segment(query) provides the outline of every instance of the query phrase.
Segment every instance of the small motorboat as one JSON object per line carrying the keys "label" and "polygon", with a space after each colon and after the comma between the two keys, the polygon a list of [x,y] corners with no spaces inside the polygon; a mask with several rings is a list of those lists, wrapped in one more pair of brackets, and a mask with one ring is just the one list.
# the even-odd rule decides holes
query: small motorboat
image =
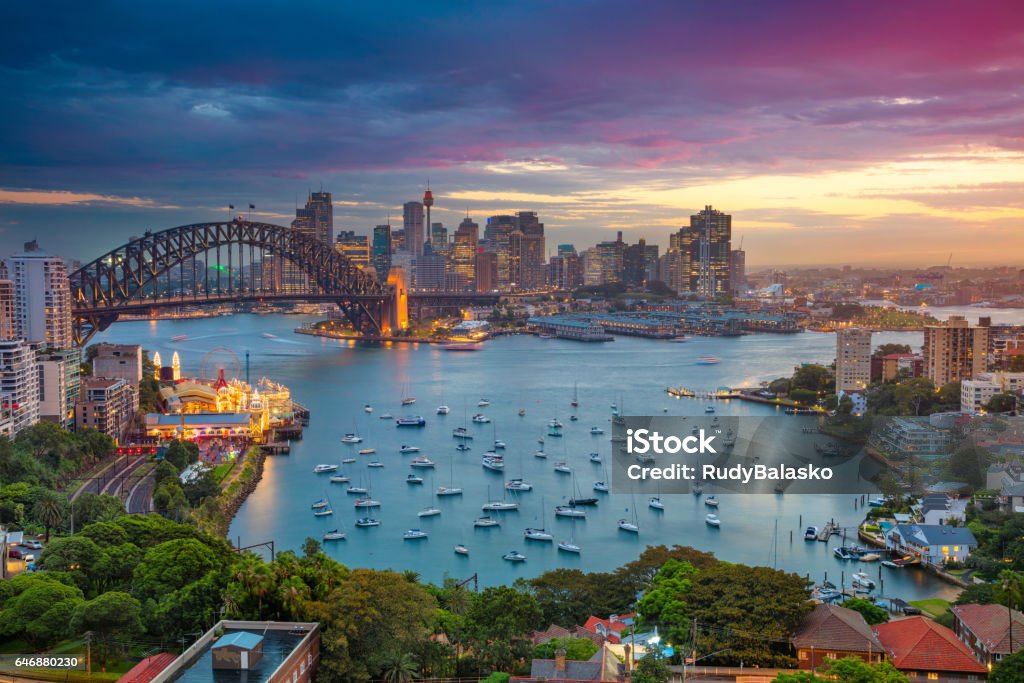
{"label": "small motorboat", "polygon": [[504,460],[499,456],[486,456],[482,458],[481,464],[485,468],[494,471],[502,471],[505,466]]}
{"label": "small motorboat", "polygon": [[419,529],[414,528],[406,531],[403,535],[403,540],[420,540],[428,538],[428,533],[423,531]]}
{"label": "small motorboat", "polygon": [[445,496],[449,496],[462,495],[464,489],[457,487],[439,486],[437,490],[436,495],[440,497]]}
{"label": "small motorboat", "polygon": [[571,469],[566,462],[562,461],[555,464],[554,469],[555,471],[560,473],[567,474],[571,473]]}
{"label": "small motorboat", "polygon": [[808,526],[805,531],[804,538],[805,541],[816,541],[818,533],[818,528],[815,526]]}
{"label": "small motorboat", "polygon": [[665,505],[661,500],[659,496],[653,496],[649,498],[649,507],[656,510],[661,511],[665,511]]}
{"label": "small motorboat", "polygon": [[568,541],[560,541],[557,545],[558,549],[561,551],[577,554],[581,553],[581,548],[577,545]]}
{"label": "small motorboat", "polygon": [[434,468],[436,463],[425,456],[417,456],[410,461],[409,466],[415,468]]}
{"label": "small motorboat", "polygon": [[458,427],[452,430],[452,434],[454,438],[468,440],[474,438],[465,427]]}
{"label": "small motorboat", "polygon": [[347,534],[336,529],[323,534],[323,541],[330,541],[345,540]]}
{"label": "small motorboat", "polygon": [[370,404],[366,404],[364,407],[364,412],[368,414],[370,414],[373,412],[373,408]]}
{"label": "small motorboat", "polygon": [[716,514],[711,513],[706,515],[705,519],[706,525],[714,527],[719,527],[721,523],[720,520]]}
{"label": "small motorboat", "polygon": [[395,417],[391,414],[392,413],[386,412],[379,415],[379,419],[384,420],[389,420],[394,418]]}
{"label": "small motorboat", "polygon": [[401,445],[399,451],[399,452],[403,454],[412,453],[416,453],[421,450],[418,446],[405,445]]}
{"label": "small motorboat", "polygon": [[526,528],[523,533],[524,539],[534,541],[539,541],[548,542],[553,541],[553,535],[550,533],[543,529],[531,528]]}
{"label": "small motorboat", "polygon": [[454,553],[460,555],[467,556],[469,555],[469,551],[468,547],[462,544],[457,544],[454,548]]}
{"label": "small motorboat", "polygon": [[578,421],[579,417],[575,415],[571,415],[570,417],[570,421],[574,422]]}
{"label": "small motorboat", "polygon": [[328,507],[327,508],[319,509],[313,512],[315,517],[322,517],[329,516],[333,515],[333,510]]}
{"label": "small motorboat", "polygon": [[544,459],[548,458],[546,453],[542,448],[534,452],[534,457]]}
{"label": "small motorboat", "polygon": [[369,461],[371,462],[367,463],[367,467],[372,468],[382,468],[384,467],[384,463],[379,461]]}
{"label": "small motorboat", "polygon": [[638,525],[634,523],[627,519],[623,519],[618,520],[617,526],[620,530],[631,533],[638,533],[639,529]]}
{"label": "small motorboat", "polygon": [[351,464],[356,462],[356,458],[346,458],[342,460],[342,464]]}
{"label": "small motorboat", "polygon": [[719,503],[718,498],[714,495],[709,495],[704,499],[704,504],[709,507],[718,507]]}
{"label": "small motorboat", "polygon": [[527,561],[527,557],[523,554],[517,551],[513,550],[503,555],[503,559],[510,562],[514,562],[518,563]]}
{"label": "small motorboat", "polygon": [[472,422],[479,424],[485,424],[491,422],[490,418],[482,414],[475,414],[471,419]]}
{"label": "small motorboat", "polygon": [[416,403],[416,398],[410,396],[401,399],[401,405],[406,406],[411,405]]}
{"label": "small motorboat", "polygon": [[328,479],[332,483],[336,483],[340,484],[345,483],[350,483],[350,477],[343,475],[333,475]]}
{"label": "small motorboat", "polygon": [[869,590],[873,590],[876,586],[875,581],[870,578],[866,573],[860,572],[852,574],[852,581],[855,586],[860,586]]}
{"label": "small motorboat", "polygon": [[835,557],[844,560],[858,559],[861,557],[862,553],[853,547],[839,546],[833,549],[833,553]]}
{"label": "small motorboat", "polygon": [[882,558],[879,554],[875,553],[865,553],[860,556],[859,559],[862,562],[873,562],[878,561]]}
{"label": "small motorboat", "polygon": [[423,485],[423,478],[414,474],[409,474],[406,479],[406,483],[412,485]]}
{"label": "small motorboat", "polygon": [[362,438],[356,434],[352,433],[346,433],[341,439],[341,443],[352,444],[357,444],[362,442]]}
{"label": "small motorboat", "polygon": [[596,481],[593,485],[593,490],[605,493],[609,492],[609,487],[607,483],[603,481]]}
{"label": "small motorboat", "polygon": [[367,517],[360,517],[355,522],[355,526],[358,527],[363,528],[380,526],[381,522],[373,518]]}
{"label": "small motorboat", "polygon": [[704,412],[707,414],[711,414],[715,412],[715,408],[711,405],[707,405]]}
{"label": "small motorboat", "polygon": [[363,448],[358,451],[358,455],[370,455],[376,453],[376,449],[372,447],[366,447],[368,448]]}
{"label": "small motorboat", "polygon": [[494,443],[494,448],[497,450],[504,450],[506,447],[506,443],[500,440],[495,440]]}
{"label": "small motorboat", "polygon": [[595,426],[590,429],[590,433],[593,435],[600,435],[604,434],[604,430],[599,427]]}
{"label": "small motorboat", "polygon": [[880,565],[890,568],[902,568],[905,566],[890,560],[882,560]]}
{"label": "small motorboat", "polygon": [[478,407],[486,407],[490,406],[490,402],[489,400],[485,398],[481,398],[478,402]]}
{"label": "small motorboat", "polygon": [[450,413],[450,408],[446,405],[440,405],[436,410],[436,414],[441,415],[446,415]]}
{"label": "small motorboat", "polygon": [[600,464],[602,461],[600,454],[596,452],[589,453],[589,460],[593,463]]}
{"label": "small motorboat", "polygon": [[417,515],[419,517],[428,517],[437,516],[441,514],[441,509],[434,507],[428,507],[418,512]]}
{"label": "small motorboat", "polygon": [[464,452],[465,451],[469,451],[471,447],[463,443],[461,443],[456,446],[456,450]]}
{"label": "small motorboat", "polygon": [[479,528],[488,528],[501,526],[499,521],[488,516],[483,516],[474,520],[474,527]]}
{"label": "small motorboat", "polygon": [[720,358],[712,356],[705,356],[697,359],[696,364],[701,365],[708,365],[717,364],[721,362]]}
{"label": "small motorboat", "polygon": [[313,471],[318,474],[325,473],[334,472],[338,470],[339,466],[335,464],[319,464],[315,466]]}
{"label": "small motorboat", "polygon": [[586,514],[585,510],[579,509],[573,506],[564,505],[566,506],[557,506],[555,509],[555,515],[560,517],[577,518],[585,518]]}
{"label": "small motorboat", "polygon": [[569,500],[569,504],[571,507],[582,506],[596,506],[599,501],[597,498],[591,497],[583,497],[579,498],[572,498]]}
{"label": "small motorboat", "polygon": [[526,414],[526,410],[524,408],[520,408],[518,411],[518,415],[523,418]]}
{"label": "small motorboat", "polygon": [[506,490],[515,491],[531,491],[533,487],[532,483],[527,482],[520,478],[515,478],[506,482],[505,486]]}

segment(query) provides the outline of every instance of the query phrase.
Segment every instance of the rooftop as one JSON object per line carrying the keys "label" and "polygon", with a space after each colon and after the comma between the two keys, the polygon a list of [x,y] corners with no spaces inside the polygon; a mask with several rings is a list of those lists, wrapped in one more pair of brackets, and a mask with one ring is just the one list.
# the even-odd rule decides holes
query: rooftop
{"label": "rooftop", "polygon": [[951,609],[953,613],[984,645],[989,652],[1004,654],[1020,651],[1024,646],[1024,614],[1016,610],[1012,610],[1013,622],[1013,647],[1010,646],[1010,621],[1007,615],[1007,611],[1002,605],[992,604],[967,604],[963,605],[953,605]]}
{"label": "rooftop", "polygon": [[223,636],[212,645],[211,649],[218,649],[235,646],[245,649],[252,649],[260,645],[264,641],[264,637],[247,631],[237,631]]}
{"label": "rooftop", "polygon": [[792,638],[792,642],[795,647],[802,648],[814,647],[818,649],[839,650],[850,652],[879,652],[883,649],[881,644],[860,613],[843,607],[819,603],[804,619],[799,628]]}
{"label": "rooftop", "polygon": [[949,525],[902,524],[897,524],[895,530],[905,538],[909,538],[928,545],[962,545],[977,546],[977,540],[971,531],[965,527],[956,527]]}
{"label": "rooftop", "polygon": [[986,667],[976,660],[971,652],[956,636],[951,630],[940,625],[925,617],[917,616],[873,626],[874,632],[897,668],[903,670],[942,672],[987,673]]}

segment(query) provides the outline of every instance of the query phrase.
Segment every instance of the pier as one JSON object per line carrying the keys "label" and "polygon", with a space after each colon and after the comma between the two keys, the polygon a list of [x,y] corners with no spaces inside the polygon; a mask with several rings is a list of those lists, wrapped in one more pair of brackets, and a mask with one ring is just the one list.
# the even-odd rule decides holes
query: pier
{"label": "pier", "polygon": [[831,520],[822,527],[817,536],[817,540],[821,542],[828,542],[831,536],[841,534],[841,529],[837,523],[833,520]]}

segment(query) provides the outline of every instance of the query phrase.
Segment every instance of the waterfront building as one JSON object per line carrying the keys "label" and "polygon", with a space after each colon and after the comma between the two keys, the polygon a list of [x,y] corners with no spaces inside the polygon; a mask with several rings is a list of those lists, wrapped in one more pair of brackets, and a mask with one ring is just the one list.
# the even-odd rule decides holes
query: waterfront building
{"label": "waterfront building", "polygon": [[962,380],[961,385],[961,411],[974,414],[983,412],[985,405],[997,394],[1006,392],[1020,394],[1024,389],[1024,372],[994,372],[978,374],[974,379]]}
{"label": "waterfront building", "polygon": [[961,381],[987,371],[988,337],[989,328],[982,326],[972,327],[963,316],[950,316],[947,321],[925,326],[924,343],[924,354],[925,374],[939,387],[953,381]]}
{"label": "waterfront building", "polygon": [[339,230],[334,245],[336,251],[345,257],[361,270],[368,268],[371,263],[371,248],[369,236],[363,235],[358,235],[353,231]]}
{"label": "waterfront building", "polygon": [[387,280],[389,272],[391,268],[393,248],[391,226],[387,224],[375,226],[373,233],[372,260],[374,268],[376,272],[378,281],[383,282]]}
{"label": "waterfront building", "polygon": [[75,424],[77,429],[92,428],[110,436],[117,442],[123,437],[130,427],[138,409],[138,393],[127,380],[119,378],[87,377],[82,380],[81,392],[75,411]]}
{"label": "waterfront building", "polygon": [[876,625],[873,630],[894,666],[913,680],[958,681],[983,680],[988,674],[988,669],[975,658],[969,648],[960,641],[952,630],[940,625],[931,619],[920,615]]}
{"label": "waterfront building", "polygon": [[37,364],[36,351],[31,344],[19,339],[13,340],[0,340],[0,410],[5,416],[2,421],[9,426],[9,435],[12,439],[17,433],[39,421],[39,372]]}
{"label": "waterfront building", "polygon": [[15,335],[19,338],[40,344],[40,348],[61,350],[73,347],[71,299],[67,268],[63,260],[47,253],[34,240],[25,244],[24,251],[9,258],[7,266],[10,277],[14,284]]}
{"label": "waterfront building", "polygon": [[792,635],[790,641],[797,655],[798,667],[803,670],[816,669],[829,661],[850,657],[857,658],[872,664],[880,663],[885,658],[882,646],[860,612],[839,606],[819,603],[803,619],[800,625]]}
{"label": "waterfront building", "polygon": [[835,374],[837,391],[853,392],[865,390],[869,385],[871,380],[871,331],[859,328],[841,328],[836,331],[836,367]]}
{"label": "waterfront building", "polygon": [[60,350],[39,350],[37,357],[39,372],[39,419],[57,423],[66,429],[73,429],[75,422],[75,406],[80,394],[81,386],[81,351],[75,348]]}
{"label": "waterfront building", "polygon": [[614,338],[605,332],[602,326],[589,320],[568,316],[544,316],[540,317],[532,317],[527,320],[528,324],[559,338],[590,342],[594,341],[599,342],[610,341]]}
{"label": "waterfront building", "polygon": [[412,201],[403,204],[403,232],[404,250],[414,256],[423,254],[424,234],[424,203]]}
{"label": "waterfront building", "polygon": [[993,667],[1003,658],[1024,648],[1024,615],[1016,609],[1008,609],[1000,604],[963,604],[949,607],[953,617],[953,631],[957,636],[974,654],[976,659],[988,667]]}
{"label": "waterfront building", "polygon": [[467,216],[460,224],[454,233],[452,246],[450,251],[451,256],[448,262],[448,272],[460,275],[464,280],[465,284],[456,291],[472,291],[476,285],[476,260],[479,238],[479,226]]}
{"label": "waterfront building", "polygon": [[923,564],[940,567],[951,561],[958,563],[964,562],[978,545],[973,533],[967,527],[958,527],[946,524],[897,524],[889,530],[886,536],[886,548],[894,553],[912,556]]}

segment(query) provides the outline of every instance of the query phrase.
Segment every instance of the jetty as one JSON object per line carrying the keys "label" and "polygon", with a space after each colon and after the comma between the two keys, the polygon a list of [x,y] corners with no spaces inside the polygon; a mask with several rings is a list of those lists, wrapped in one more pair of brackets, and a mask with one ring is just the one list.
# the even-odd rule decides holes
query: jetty
{"label": "jetty", "polygon": [[832,535],[837,535],[842,532],[838,524],[833,520],[831,520],[821,527],[816,539],[821,542],[828,542]]}

